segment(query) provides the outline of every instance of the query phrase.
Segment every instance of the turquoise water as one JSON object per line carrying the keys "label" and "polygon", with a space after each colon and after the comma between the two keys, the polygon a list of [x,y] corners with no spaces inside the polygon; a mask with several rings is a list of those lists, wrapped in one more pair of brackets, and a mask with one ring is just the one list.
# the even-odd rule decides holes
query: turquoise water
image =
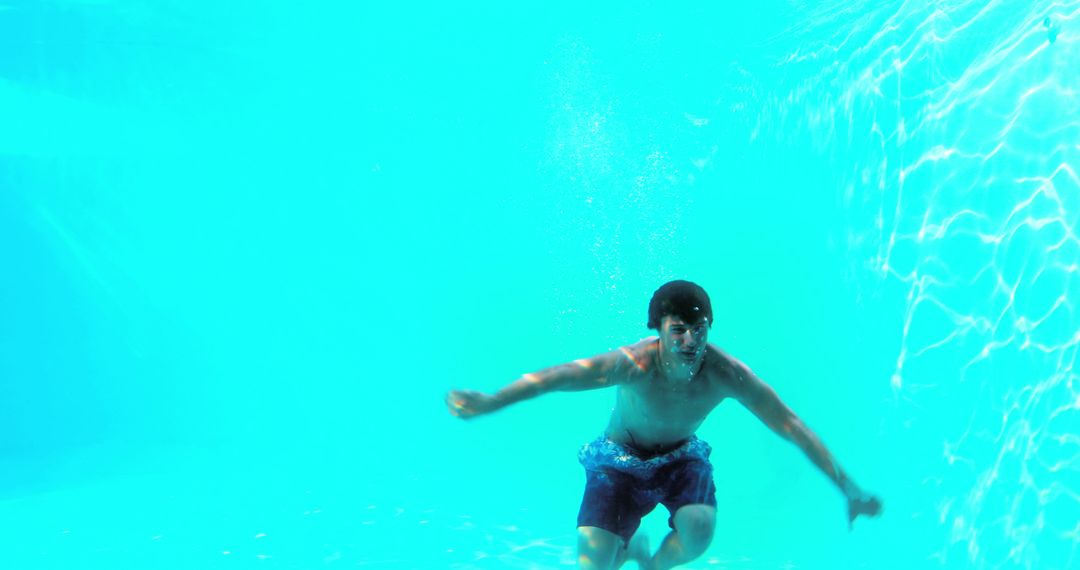
{"label": "turquoise water", "polygon": [[[7,568],[554,568],[574,565],[575,518],[585,480],[575,452],[605,427],[612,392],[554,393],[467,423],[449,417],[441,399],[451,387],[494,391],[525,372],[604,351],[644,336],[648,297],[664,280],[689,278],[708,289],[718,318],[709,338],[754,368],[820,437],[859,484],[884,498],[884,515],[847,528],[842,497],[806,458],[735,403],[722,403],[698,433],[713,445],[720,518],[711,548],[688,568],[1069,568],[1077,565],[1080,522],[1080,385],[1075,367],[1080,339],[1080,120],[1080,2],[766,2],[754,7],[408,5],[0,0],[0,513],[0,566]],[[655,544],[667,528],[662,508],[643,521]]]}

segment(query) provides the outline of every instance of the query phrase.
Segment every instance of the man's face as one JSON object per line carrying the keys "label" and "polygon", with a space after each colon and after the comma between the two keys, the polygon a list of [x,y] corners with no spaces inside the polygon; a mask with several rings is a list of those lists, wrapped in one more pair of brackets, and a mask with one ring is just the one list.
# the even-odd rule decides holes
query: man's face
{"label": "man's face", "polygon": [[692,325],[684,322],[681,318],[673,315],[665,315],[661,322],[660,333],[662,348],[671,357],[670,361],[678,364],[691,366],[697,364],[703,356],[707,345],[708,326],[706,322],[700,322]]}

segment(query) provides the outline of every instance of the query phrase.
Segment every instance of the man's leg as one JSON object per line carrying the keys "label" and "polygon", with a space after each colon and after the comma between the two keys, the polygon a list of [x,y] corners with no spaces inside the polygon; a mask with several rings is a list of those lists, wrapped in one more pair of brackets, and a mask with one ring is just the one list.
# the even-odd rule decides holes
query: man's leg
{"label": "man's leg", "polygon": [[716,515],[716,508],[708,505],[698,504],[684,505],[676,511],[673,522],[675,529],[664,540],[660,548],[652,559],[652,570],[667,570],[677,565],[691,561],[704,553],[711,541],[715,527]]}
{"label": "man's leg", "polygon": [[578,567],[582,570],[612,570],[615,566],[616,559],[618,552],[623,550],[623,539],[619,536],[602,528],[581,525],[578,529]]}
{"label": "man's leg", "polygon": [[[647,536],[642,532],[637,532],[632,538],[628,546],[624,546],[624,539],[599,527],[578,527],[579,533],[578,545],[579,559],[579,568],[588,569],[598,568],[615,570],[621,568],[624,563],[631,560],[638,562],[640,568],[649,568],[650,561],[649,542]],[[614,543],[614,553],[607,552],[610,543]],[[604,561],[610,561],[606,566]]]}
{"label": "man's leg", "polygon": [[637,562],[640,569],[646,569],[651,570],[651,555],[648,536],[642,531],[638,530],[632,537],[627,547],[618,552],[614,568],[618,569],[627,561],[632,560]]}

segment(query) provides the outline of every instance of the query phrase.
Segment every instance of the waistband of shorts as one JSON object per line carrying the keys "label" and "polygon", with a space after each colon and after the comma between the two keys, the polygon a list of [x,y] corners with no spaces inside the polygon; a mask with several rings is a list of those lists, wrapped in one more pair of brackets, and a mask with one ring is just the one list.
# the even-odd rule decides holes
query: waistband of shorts
{"label": "waistband of shorts", "polygon": [[579,462],[588,470],[601,470],[610,468],[646,476],[650,475],[658,469],[675,461],[691,459],[698,459],[707,461],[711,453],[711,446],[694,434],[681,445],[667,452],[646,458],[639,456],[635,449],[609,439],[603,435],[594,440],[582,446],[578,455]]}

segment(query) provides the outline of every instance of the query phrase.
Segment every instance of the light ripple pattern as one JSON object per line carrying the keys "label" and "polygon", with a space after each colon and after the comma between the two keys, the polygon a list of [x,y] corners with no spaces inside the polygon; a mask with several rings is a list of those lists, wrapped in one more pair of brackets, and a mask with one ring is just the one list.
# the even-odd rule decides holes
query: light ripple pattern
{"label": "light ripple pattern", "polygon": [[1080,213],[1080,72],[1080,2],[998,2],[829,3],[789,33],[803,43],[778,64],[781,69],[805,79],[764,107],[755,137],[802,133],[849,165],[838,196],[847,214],[846,245],[851,255],[849,273],[861,296],[876,297],[894,283],[906,289],[900,344],[891,381],[895,410],[893,437],[914,449],[919,438],[939,456],[912,468],[941,475],[913,479],[925,487],[919,504],[892,507],[908,511],[912,536],[939,533],[940,548],[921,554],[943,566],[985,568],[1075,568],[1080,525],[1080,384],[1075,366],[1080,338],[1080,238],[1076,235]]}

